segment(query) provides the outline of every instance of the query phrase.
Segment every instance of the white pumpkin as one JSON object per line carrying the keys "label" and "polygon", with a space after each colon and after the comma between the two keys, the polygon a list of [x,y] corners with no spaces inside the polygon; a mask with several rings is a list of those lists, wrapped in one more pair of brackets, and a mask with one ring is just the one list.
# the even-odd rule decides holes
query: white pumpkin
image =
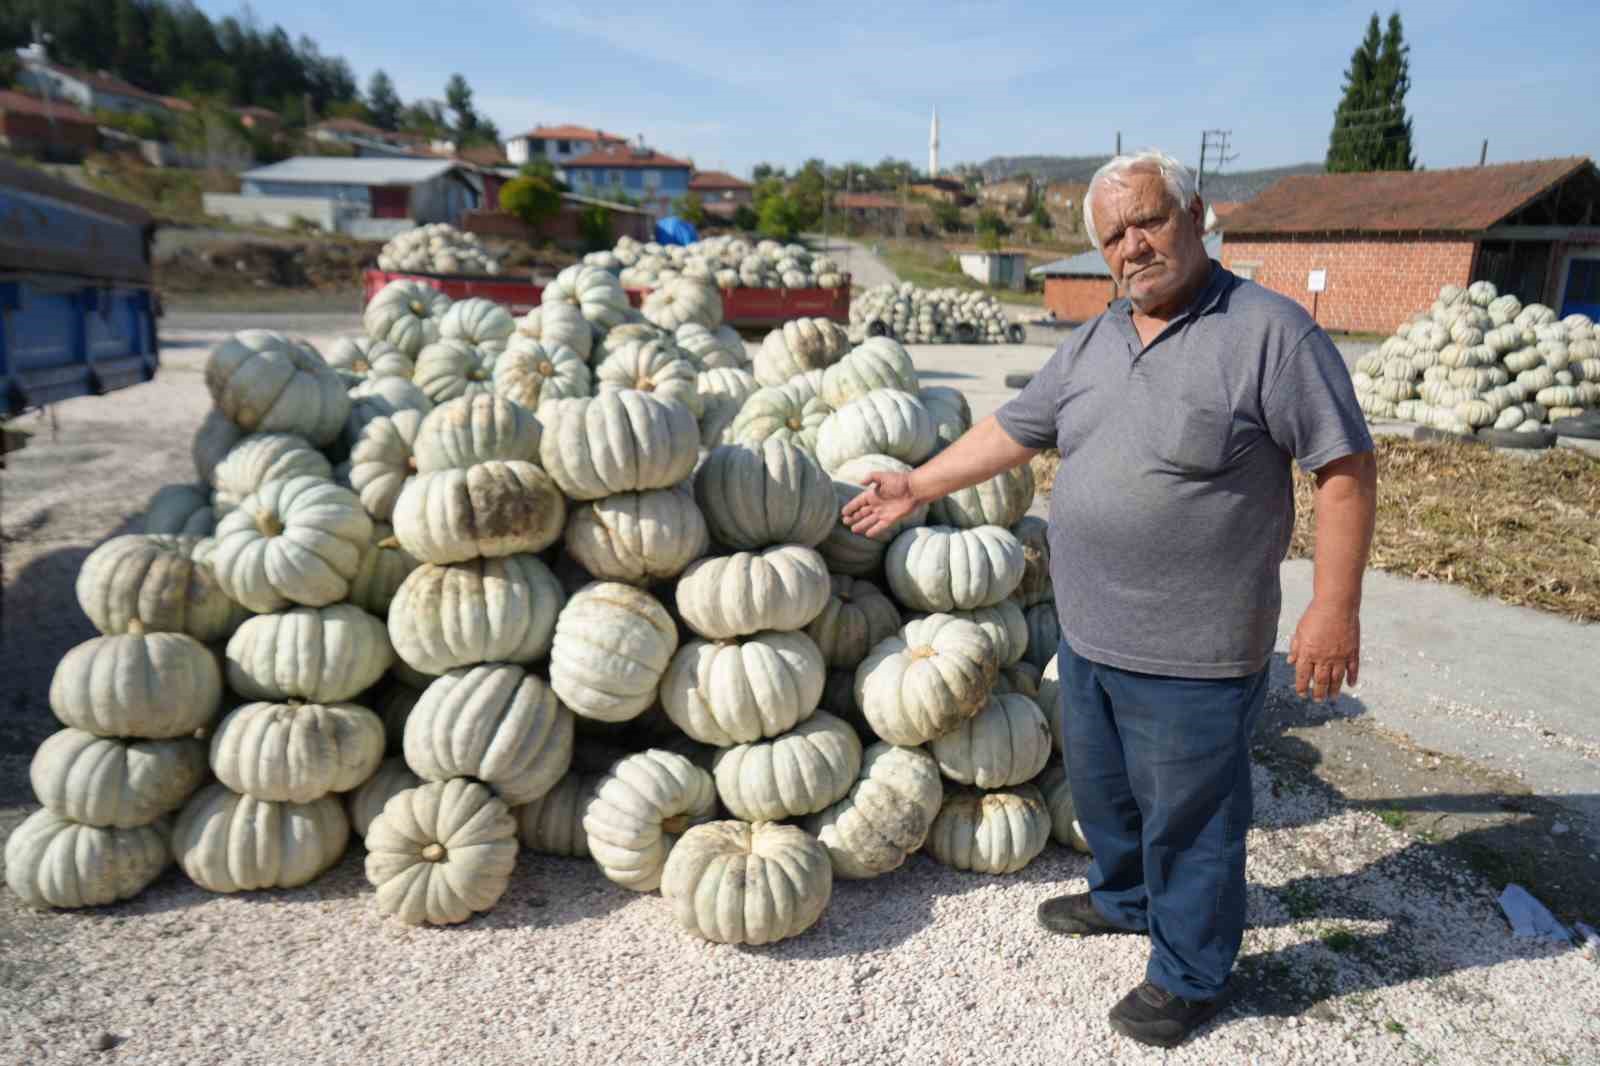
{"label": "white pumpkin", "polygon": [[1052,833],[1051,815],[1037,787],[1024,783],[1004,791],[984,792],[965,788],[947,794],[939,814],[930,828],[923,850],[940,862],[958,870],[999,875],[1018,872],[1042,852]]}
{"label": "white pumpkin", "polygon": [[493,355],[463,340],[440,340],[429,343],[418,352],[412,381],[436,406],[450,400],[492,391],[491,375],[494,359]]}
{"label": "white pumpkin", "polygon": [[404,748],[407,764],[425,780],[442,781],[454,777],[471,777],[487,785],[510,806],[530,802],[547,792],[571,766],[574,737],[574,718],[542,680],[514,665],[500,663],[458,668],[432,682],[405,721]]}
{"label": "white pumpkin", "polygon": [[581,717],[606,722],[620,722],[636,717],[655,703],[658,687],[677,647],[677,627],[662,605],[646,592],[617,582],[594,582],[576,593],[560,612],[550,653],[549,673],[551,686],[564,704]]}
{"label": "white pumpkin", "polygon": [[213,532],[216,518],[211,503],[211,491],[209,486],[175,484],[162,487],[152,498],[146,509],[143,530],[145,534],[208,536]]}
{"label": "white pumpkin", "polygon": [[913,394],[888,389],[879,389],[858,398],[836,411],[823,422],[816,439],[816,454],[826,470],[835,472],[850,460],[869,454],[884,454],[914,465],[931,456],[938,442],[937,426],[928,410]]}
{"label": "white pumpkin", "polygon": [[449,308],[450,301],[443,293],[422,283],[406,280],[396,280],[387,284],[367,305],[363,314],[363,326],[367,334],[375,339],[387,341],[403,354],[414,358],[421,349],[439,338],[439,321]]}
{"label": "white pumpkin", "polygon": [[918,389],[918,396],[933,417],[937,427],[937,437],[945,444],[952,443],[963,435],[972,426],[973,420],[970,406],[965,395],[961,390],[948,386],[929,386]]}
{"label": "white pumpkin", "polygon": [[586,359],[570,346],[551,342],[545,345],[519,336],[514,336],[508,348],[496,359],[492,379],[495,393],[530,411],[536,411],[541,404],[560,399],[591,396],[593,392],[593,378]]}
{"label": "white pumpkin", "polygon": [[1076,816],[1075,806],[1065,768],[1059,763],[1048,767],[1040,775],[1037,782],[1050,813],[1053,838],[1059,843],[1068,846],[1081,853],[1090,854],[1090,848],[1082,832],[1081,825]]}
{"label": "white pumpkin", "polygon": [[1048,761],[1052,750],[1052,736],[1044,714],[1033,700],[1022,694],[1008,693],[991,696],[983,710],[953,730],[932,740],[928,746],[945,776],[955,781],[985,789],[1001,788],[1029,781],[1039,774]]}
{"label": "white pumpkin", "polygon": [[887,455],[865,455],[849,461],[833,472],[836,509],[839,515],[828,535],[818,548],[833,572],[857,576],[870,574],[878,570],[891,542],[902,530],[921,525],[927,520],[928,508],[920,505],[888,529],[871,538],[855,533],[842,519],[842,509],[866,488],[865,479],[868,474],[890,472],[909,473],[912,467]]}
{"label": "white pumpkin", "polygon": [[742,338],[729,326],[725,325],[709,328],[697,322],[684,322],[674,332],[674,339],[680,348],[687,352],[702,371],[720,368],[747,368],[751,361]]}
{"label": "white pumpkin", "polygon": [[298,434],[319,447],[333,442],[343,427],[351,405],[343,380],[306,342],[268,330],[246,330],[231,335],[210,349],[203,376],[216,408],[243,429],[252,432],[284,432]]}
{"label": "white pumpkin", "polygon": [[663,401],[681,404],[698,418],[704,408],[698,390],[698,368],[669,338],[628,341],[610,352],[595,371],[595,389],[598,394],[631,389],[650,394]]}
{"label": "white pumpkin", "polygon": [[562,270],[542,292],[541,307],[558,301],[575,305],[589,323],[603,331],[623,322],[632,310],[626,293],[617,277],[605,270],[584,264],[578,264]]}
{"label": "white pumpkin", "polygon": [[257,702],[238,706],[221,720],[211,738],[210,761],[217,778],[230,789],[259,799],[306,803],[332,792],[344,792],[358,786],[374,772],[382,760],[386,744],[382,720],[370,710],[353,704],[275,703]]}
{"label": "white pumpkin", "polygon": [[205,644],[226,636],[235,623],[235,608],[209,563],[194,560],[193,555],[202,543],[199,538],[126,534],[110,539],[90,553],[80,568],[75,587],[78,603],[93,625],[105,635],[133,632],[136,623],[143,631],[185,633]]}
{"label": "white pumpkin", "polygon": [[340,603],[321,607],[296,607],[280,613],[259,615],[246,620],[229,639],[226,650],[228,684],[235,694],[248,700],[304,700],[316,703],[334,703],[349,700],[378,682],[395,658],[384,622],[352,604]]}
{"label": "white pumpkin", "polygon": [[387,618],[393,598],[410,573],[420,565],[419,561],[401,548],[394,536],[392,527],[384,523],[375,523],[373,541],[363,553],[356,575],[352,578],[349,595],[350,603],[381,618]]}
{"label": "white pumpkin", "polygon": [[937,764],[931,756],[919,747],[899,747],[878,741],[865,749],[859,774],[848,795],[803,824],[827,850],[836,876],[851,879],[873,878],[894,871],[912,853],[921,848],[942,805],[944,790]]}
{"label": "white pumpkin", "polygon": [[221,704],[221,674],[214,656],[197,639],[181,633],[148,633],[135,621],[124,634],[96,637],[71,648],[57,664],[49,690],[50,709],[65,726],[99,736],[160,739],[188,736],[210,724]]}
{"label": "white pumpkin", "polygon": [[160,876],[172,857],[168,844],[169,825],[164,821],[132,828],[97,828],[66,819],[45,808],[34,812],[11,832],[4,847],[6,884],[27,906],[73,908],[105,905],[134,897]]}
{"label": "white pumpkin", "polygon": [[1012,527],[1025,517],[1034,500],[1035,481],[1030,464],[1023,463],[977,484],[960,489],[932,503],[929,510],[930,520],[933,524],[967,528],[989,525]]}
{"label": "white pumpkin", "polygon": [[372,523],[354,492],[327,481],[306,475],[266,483],[219,522],[211,559],[218,583],[232,600],[257,613],[274,612],[295,603],[317,607],[344,599],[367,546],[372,542]]}
{"label": "white pumpkin", "polygon": [[730,428],[732,442],[758,446],[773,438],[788,441],[814,453],[818,432],[834,410],[823,401],[809,382],[797,378],[781,385],[757,389],[744,403]]}
{"label": "white pumpkin", "polygon": [[424,564],[413,570],[395,594],[388,616],[389,636],[396,653],[405,664],[425,674],[441,675],[456,667],[483,662],[527,663],[544,656],[550,649],[557,617],[566,598],[559,582],[544,563],[533,555],[517,555],[499,559],[479,559],[443,566]]}
{"label": "white pumpkin", "polygon": [[378,911],[409,925],[458,923],[493,906],[507,889],[517,856],[516,824],[506,804],[482,784],[460,777],[426,784],[394,794],[367,828],[365,874],[377,891]]}
{"label": "white pumpkin", "polygon": [[888,337],[874,337],[867,340],[824,371],[821,392],[822,398],[830,405],[838,409],[876,389],[887,388],[914,394],[918,392],[917,372],[910,355],[898,341]]}
{"label": "white pumpkin", "polygon": [[208,411],[191,440],[191,456],[199,481],[208,485],[213,484],[213,474],[215,467],[227,453],[247,433],[214,408]]}
{"label": "white pumpkin", "polygon": [[652,291],[645,297],[641,311],[649,321],[667,330],[674,330],[687,323],[697,323],[712,330],[722,323],[724,312],[721,294],[716,286],[700,279],[682,276]]}
{"label": "white pumpkin", "polygon": [[267,482],[298,476],[308,476],[326,479],[332,477],[332,466],[324,455],[311,446],[305,438],[289,433],[251,434],[240,439],[214,467],[212,484],[215,488],[213,507],[219,521]]}
{"label": "white pumpkin", "polygon": [[622,493],[583,504],[571,510],[563,536],[566,553],[596,579],[642,586],[675,576],[704,554],[710,544],[706,521],[689,492],[682,487],[637,493]]}
{"label": "white pumpkin", "polygon": [[863,661],[874,646],[893,635],[901,628],[902,619],[894,603],[874,583],[835,573],[831,578],[831,593],[827,606],[804,630],[819,648],[828,667],[853,669]]}
{"label": "white pumpkin", "polygon": [[507,345],[507,349],[520,346],[519,339],[524,338],[537,342],[548,351],[569,347],[585,364],[590,360],[595,332],[575,304],[558,302],[536,306],[518,322],[516,333]]}
{"label": "white pumpkin", "polygon": [[464,468],[491,461],[537,462],[542,429],[539,422],[530,411],[500,396],[480,393],[447,401],[431,411],[423,421],[413,443],[416,470],[421,473]]}
{"label": "white pumpkin", "polygon": [[799,374],[828,367],[842,358],[849,349],[849,338],[837,323],[825,318],[802,318],[788,321],[767,335],[754,358],[753,367],[756,380],[763,386],[779,386]]}
{"label": "white pumpkin", "polygon": [[352,447],[366,425],[376,418],[393,415],[402,411],[414,411],[426,414],[432,409],[433,403],[423,391],[408,378],[384,377],[365,381],[350,390],[351,408],[341,435],[341,441],[346,449]]}
{"label": "white pumpkin", "polygon": [[358,494],[364,508],[375,521],[386,522],[392,517],[394,506],[404,486],[416,472],[417,466],[412,450],[425,415],[419,411],[405,410],[372,419],[361,430],[351,448],[348,478],[350,487]]}
{"label": "white pumpkin", "polygon": [[584,812],[601,778],[569,770],[550,791],[542,796],[512,811],[518,822],[518,836],[522,845],[533,852],[576,858],[589,858],[587,838],[582,822]]}
{"label": "white pumpkin", "polygon": [[492,300],[479,297],[471,297],[454,302],[448,309],[439,322],[439,336],[443,339],[461,340],[496,355],[504,350],[516,327],[515,321],[506,309]]}
{"label": "white pumpkin", "polygon": [[636,390],[621,390],[594,397],[565,400],[547,406],[541,416],[546,422],[540,448],[541,464],[567,496],[580,502],[625,492],[671,487],[692,473],[698,454],[699,433],[693,414],[680,404],[667,402]]}
{"label": "white pumpkin", "polygon": [[349,819],[339,799],[330,795],[305,803],[277,802],[236,794],[220,783],[203,788],[182,808],[172,831],[172,853],[187,876],[204,890],[223,893],[272,888],[295,888],[310,882],[335,864],[344,853],[349,837]]}
{"label": "white pumpkin", "polygon": [[830,576],[822,557],[814,550],[800,545],[785,545],[761,551],[701,559],[684,570],[675,592],[679,614],[690,628],[706,639],[719,640],[772,630],[787,631],[805,628],[826,606],[831,590]]}
{"label": "white pumpkin", "polygon": [[345,794],[344,800],[351,827],[357,836],[364,838],[371,823],[382,811],[388,800],[398,793],[422,784],[423,780],[410,770],[403,758],[393,757],[385,759],[371,777],[355,789]]}
{"label": "white pumpkin", "polygon": [[978,713],[986,704],[998,670],[998,658],[992,642],[976,624],[947,615],[936,614],[907,623],[898,634],[879,643],[856,670],[855,699],[877,736],[897,745],[920,745],[950,732]]}
{"label": "white pumpkin", "polygon": [[[964,611],[944,612],[951,616],[978,624],[996,649],[1000,668],[1004,669],[1020,661],[1028,650],[1030,633],[1027,616],[1015,599],[1006,599],[995,605]],[[910,617],[926,617],[923,613]]]}
{"label": "white pumpkin", "polygon": [[716,811],[716,793],[711,775],[677,753],[652,748],[620,759],[599,782],[582,818],[590,853],[607,878],[627,889],[650,893],[660,886],[663,868],[678,837],[692,826],[712,819]]}
{"label": "white pumpkin", "polygon": [[425,563],[446,564],[482,557],[499,557],[540,551],[559,539],[566,520],[566,500],[546,473],[532,463],[523,461],[485,461],[464,469],[445,469],[417,475],[406,483],[394,507],[393,520],[396,539],[406,552]]}
{"label": "white pumpkin", "polygon": [[761,945],[797,936],[817,922],[831,897],[833,872],[826,850],[811,836],[797,827],[766,823],[751,825],[741,821],[719,821],[692,827],[678,840],[666,862],[661,881],[662,896],[672,904],[674,916],[685,930],[712,942]]}
{"label": "white pumpkin", "polygon": [[964,610],[996,604],[1012,594],[1022,579],[1025,561],[1021,545],[1008,530],[994,525],[964,530],[946,526],[925,526],[904,531],[893,541],[885,557],[885,570],[892,592],[902,604],[913,609],[929,611]]}
{"label": "white pumpkin", "polygon": [[770,439],[757,448],[739,444],[723,445],[712,450],[695,476],[695,495],[714,541],[734,549],[757,549],[779,544],[814,546],[826,538],[839,519],[832,482],[818,463],[799,447],[781,440]]}
{"label": "white pumpkin", "polygon": [[729,367],[706,369],[697,375],[696,384],[702,407],[700,418],[701,444],[705,449],[732,442],[734,424],[745,403],[757,388],[753,377],[747,369]]}
{"label": "white pumpkin", "polygon": [[379,379],[387,377],[410,378],[414,367],[413,360],[387,341],[364,336],[338,338],[326,354],[326,362],[336,370],[358,380]]}
{"label": "white pumpkin", "polygon": [[52,734],[39,745],[31,761],[29,775],[34,794],[47,809],[75,822],[98,827],[129,828],[149,824],[180,807],[203,781],[207,771],[205,745],[190,737],[156,740],[126,740],[99,736],[70,727]]}
{"label": "white pumpkin", "polygon": [[860,771],[862,747],[852,726],[832,715],[819,710],[789,731],[771,738],[738,744],[718,752],[713,763],[713,775],[722,804],[734,817],[750,822],[783,820],[819,812],[850,793]]}
{"label": "white pumpkin", "polygon": [[813,713],[821,696],[826,668],[820,651],[812,640],[802,632],[767,632],[739,641],[711,642],[691,639],[676,651],[661,682],[660,704],[674,724],[693,739],[719,748],[783,734]]}

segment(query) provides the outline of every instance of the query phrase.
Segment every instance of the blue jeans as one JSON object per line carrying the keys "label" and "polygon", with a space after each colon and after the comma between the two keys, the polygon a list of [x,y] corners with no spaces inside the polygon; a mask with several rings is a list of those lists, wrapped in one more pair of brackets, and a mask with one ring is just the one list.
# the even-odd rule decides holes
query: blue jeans
{"label": "blue jeans", "polygon": [[1239,949],[1245,921],[1245,842],[1252,815],[1248,741],[1265,702],[1267,670],[1241,678],[1193,679],[1130,672],[1083,659],[1063,640],[1059,647],[1060,701],[1068,777],[1079,821],[1094,858],[1087,877],[1092,901],[1105,918],[1131,930],[1148,930],[1153,945],[1146,978],[1176,996],[1209,1001],[1223,991]]}

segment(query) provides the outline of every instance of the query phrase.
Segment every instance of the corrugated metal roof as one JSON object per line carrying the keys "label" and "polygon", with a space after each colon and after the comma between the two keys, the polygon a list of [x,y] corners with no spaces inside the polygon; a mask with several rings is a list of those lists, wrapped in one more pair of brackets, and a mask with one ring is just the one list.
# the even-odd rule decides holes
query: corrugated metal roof
{"label": "corrugated metal roof", "polygon": [[301,183],[369,185],[414,185],[430,180],[456,168],[457,164],[450,160],[431,159],[360,157],[295,157],[273,164],[248,171],[239,176],[244,180]]}
{"label": "corrugated metal roof", "polygon": [[[1092,249],[1077,255],[1061,259],[1032,269],[1028,274],[1041,277],[1058,276],[1095,277],[1110,279],[1112,275],[1100,251]],[[1221,233],[1213,233],[1205,236],[1203,242],[1208,256],[1213,259],[1220,259],[1223,237]]]}
{"label": "corrugated metal roof", "polygon": [[1227,217],[1224,226],[1232,235],[1258,234],[1479,232],[1487,229],[1578,172],[1593,166],[1585,156],[1432,171],[1344,173],[1296,176],[1283,179]]}

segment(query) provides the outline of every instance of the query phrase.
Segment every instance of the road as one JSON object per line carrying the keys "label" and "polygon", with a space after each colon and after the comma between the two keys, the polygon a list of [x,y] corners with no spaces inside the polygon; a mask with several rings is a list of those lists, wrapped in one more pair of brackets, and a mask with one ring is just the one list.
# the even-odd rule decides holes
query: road
{"label": "road", "polygon": [[837,260],[852,277],[853,284],[858,287],[869,288],[884,284],[898,284],[899,278],[883,259],[872,252],[870,244],[837,236],[830,236],[825,239],[819,234],[807,234],[807,238],[812,241],[817,250],[825,252]]}

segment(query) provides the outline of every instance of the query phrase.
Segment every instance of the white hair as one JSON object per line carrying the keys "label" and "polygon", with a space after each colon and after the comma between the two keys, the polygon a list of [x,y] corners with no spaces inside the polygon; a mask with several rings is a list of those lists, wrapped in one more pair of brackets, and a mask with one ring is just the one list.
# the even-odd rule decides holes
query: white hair
{"label": "white hair", "polygon": [[1097,188],[1108,183],[1123,183],[1126,174],[1135,171],[1155,172],[1160,176],[1172,201],[1179,210],[1187,209],[1198,194],[1196,180],[1192,172],[1175,158],[1158,150],[1151,149],[1129,154],[1115,156],[1099,168],[1092,177],[1085,195],[1083,209],[1084,223],[1091,241],[1096,250],[1101,250],[1100,238],[1094,223],[1093,198]]}

